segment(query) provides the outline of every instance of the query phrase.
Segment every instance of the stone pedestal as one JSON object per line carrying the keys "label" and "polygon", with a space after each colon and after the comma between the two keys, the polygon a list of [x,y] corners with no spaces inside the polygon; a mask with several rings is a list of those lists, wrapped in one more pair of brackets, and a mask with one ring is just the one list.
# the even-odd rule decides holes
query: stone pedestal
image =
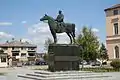
{"label": "stone pedestal", "polygon": [[50,71],[54,71],[69,70],[79,70],[79,58],[78,57],[80,54],[79,46],[78,45],[70,44],[50,44],[48,50],[49,59],[48,62],[49,69]]}

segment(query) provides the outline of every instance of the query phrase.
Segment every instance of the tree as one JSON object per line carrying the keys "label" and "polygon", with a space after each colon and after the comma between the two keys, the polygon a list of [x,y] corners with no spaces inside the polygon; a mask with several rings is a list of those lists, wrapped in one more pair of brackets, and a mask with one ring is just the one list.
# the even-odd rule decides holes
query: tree
{"label": "tree", "polygon": [[43,58],[47,63],[48,59],[48,54],[46,52],[43,57]]}
{"label": "tree", "polygon": [[48,47],[50,43],[51,44],[54,42],[49,38],[48,37],[46,41],[45,39],[45,45],[44,43],[45,47],[44,45],[46,51],[48,51]]}
{"label": "tree", "polygon": [[98,59],[99,52],[98,54],[99,50],[99,42],[97,36],[95,36],[94,32],[92,32],[91,28],[83,27],[82,31],[78,36],[76,42],[81,45],[82,45],[82,49],[83,47],[82,52],[81,54],[83,55],[81,55],[83,59],[88,61],[91,60],[96,60],[97,57]]}
{"label": "tree", "polygon": [[102,61],[103,63],[103,60],[107,59],[108,61],[108,58],[107,49],[106,49],[104,44],[102,42],[100,49],[100,58]]}
{"label": "tree", "polygon": [[[46,51],[48,51],[48,47],[50,43],[51,44],[54,42],[49,38],[48,37],[46,41],[45,39],[45,43],[44,46]],[[46,62],[48,59],[48,53],[45,53],[45,55],[43,57]]]}

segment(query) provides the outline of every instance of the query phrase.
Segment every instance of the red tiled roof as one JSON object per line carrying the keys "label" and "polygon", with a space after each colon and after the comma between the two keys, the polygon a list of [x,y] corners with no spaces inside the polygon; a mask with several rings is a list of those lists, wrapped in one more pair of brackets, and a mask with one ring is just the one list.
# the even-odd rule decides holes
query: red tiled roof
{"label": "red tiled roof", "polygon": [[111,7],[104,10],[105,11],[117,8],[120,8],[120,4],[115,4],[117,5],[114,5]]}

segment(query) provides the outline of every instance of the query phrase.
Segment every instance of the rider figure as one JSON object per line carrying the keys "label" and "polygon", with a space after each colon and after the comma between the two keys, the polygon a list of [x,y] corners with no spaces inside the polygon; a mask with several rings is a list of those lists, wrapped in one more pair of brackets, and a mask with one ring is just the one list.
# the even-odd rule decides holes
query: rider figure
{"label": "rider figure", "polygon": [[55,21],[59,22],[60,24],[60,25],[64,23],[64,15],[63,15],[61,10],[59,10],[59,14],[56,19]]}

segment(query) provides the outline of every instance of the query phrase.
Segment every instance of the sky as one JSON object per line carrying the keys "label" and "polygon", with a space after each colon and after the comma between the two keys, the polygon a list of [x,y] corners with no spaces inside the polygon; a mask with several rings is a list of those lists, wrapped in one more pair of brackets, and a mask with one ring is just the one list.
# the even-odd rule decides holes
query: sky
{"label": "sky", "polygon": [[[48,14],[48,15],[53,17],[54,19],[58,15],[58,11],[61,9],[65,17],[64,22],[75,23],[76,25],[76,33],[79,33],[81,30],[83,26],[91,27],[100,40],[101,42],[105,43],[106,33],[106,25],[105,14],[104,9],[105,9],[114,5],[115,4],[119,4],[120,2],[120,0],[0,0],[0,43],[5,43],[6,40],[10,40],[9,41],[13,38],[16,40],[22,39],[24,41],[29,41],[29,42],[37,45],[38,47],[37,51],[40,52],[40,53],[45,51],[44,48],[44,43],[45,41],[48,37],[52,39],[52,37],[49,29],[48,24],[40,21],[40,18],[44,16],[44,14]],[[57,34],[58,38],[58,43],[69,43],[69,39],[65,33],[61,34]]]}

